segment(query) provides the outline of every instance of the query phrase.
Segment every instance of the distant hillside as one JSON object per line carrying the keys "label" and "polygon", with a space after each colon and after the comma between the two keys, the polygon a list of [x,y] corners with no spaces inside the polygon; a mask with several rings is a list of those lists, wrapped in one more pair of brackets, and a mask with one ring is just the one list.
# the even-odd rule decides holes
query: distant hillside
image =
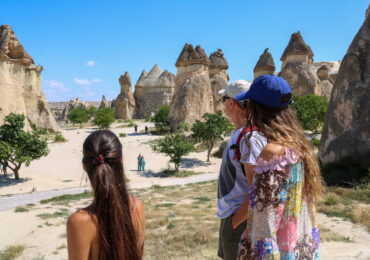
{"label": "distant hillside", "polygon": [[[68,101],[66,102],[48,102],[51,109],[52,110],[63,110],[68,102]],[[93,106],[98,108],[100,104],[100,102],[98,101],[87,101],[83,103],[86,103],[88,105]],[[112,102],[108,101],[109,104],[112,104],[110,103]]]}

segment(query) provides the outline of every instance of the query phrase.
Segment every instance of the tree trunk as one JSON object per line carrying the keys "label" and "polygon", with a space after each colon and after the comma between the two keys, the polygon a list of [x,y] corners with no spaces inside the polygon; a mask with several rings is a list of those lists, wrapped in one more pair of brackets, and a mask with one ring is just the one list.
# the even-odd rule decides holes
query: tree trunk
{"label": "tree trunk", "polygon": [[175,163],[175,172],[178,172],[179,168],[179,164],[177,163]]}
{"label": "tree trunk", "polygon": [[19,178],[19,169],[21,168],[21,164],[18,165],[17,164],[13,171],[15,176],[15,179],[18,180]]}
{"label": "tree trunk", "polygon": [[207,162],[210,162],[210,155],[213,148],[213,142],[212,142],[209,147],[207,154]]}
{"label": "tree trunk", "polygon": [[15,179],[18,180],[19,178],[19,169],[15,168],[13,171],[15,176]]}

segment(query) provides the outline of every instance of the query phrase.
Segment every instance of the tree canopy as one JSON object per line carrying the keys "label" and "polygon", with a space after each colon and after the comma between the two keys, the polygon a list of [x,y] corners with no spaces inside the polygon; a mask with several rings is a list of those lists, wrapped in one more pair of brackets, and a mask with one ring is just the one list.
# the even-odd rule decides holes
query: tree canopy
{"label": "tree canopy", "polygon": [[12,113],[4,118],[4,124],[0,128],[0,163],[13,171],[15,179],[19,179],[19,170],[24,163],[28,167],[32,161],[47,155],[49,151],[47,146],[47,142],[41,138],[39,132],[34,130],[27,132],[23,130],[25,117],[26,116],[18,114]]}

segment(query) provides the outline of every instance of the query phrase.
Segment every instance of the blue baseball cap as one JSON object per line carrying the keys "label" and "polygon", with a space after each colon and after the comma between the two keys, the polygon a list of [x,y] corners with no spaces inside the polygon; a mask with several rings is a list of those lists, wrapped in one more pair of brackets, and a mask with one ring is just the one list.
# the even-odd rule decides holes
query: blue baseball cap
{"label": "blue baseball cap", "polygon": [[292,93],[291,89],[288,83],[282,78],[278,76],[272,75],[261,75],[254,80],[248,91],[236,95],[235,100],[240,101],[244,101],[248,99],[251,99],[261,104],[271,107],[285,107],[292,103],[291,97]]}

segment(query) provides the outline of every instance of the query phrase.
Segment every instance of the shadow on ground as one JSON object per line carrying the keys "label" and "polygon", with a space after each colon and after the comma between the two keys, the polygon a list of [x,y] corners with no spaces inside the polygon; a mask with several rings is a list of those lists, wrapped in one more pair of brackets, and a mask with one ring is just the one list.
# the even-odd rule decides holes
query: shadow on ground
{"label": "shadow on ground", "polygon": [[9,174],[5,175],[3,174],[1,175],[0,176],[0,187],[3,187],[10,186],[25,182],[31,180],[31,178],[21,178],[17,180],[14,179],[14,175],[13,174]]}
{"label": "shadow on ground", "polygon": [[194,158],[183,158],[181,161],[180,167],[189,169],[190,168],[198,167],[203,166],[210,166],[211,164],[211,162],[207,162]]}

